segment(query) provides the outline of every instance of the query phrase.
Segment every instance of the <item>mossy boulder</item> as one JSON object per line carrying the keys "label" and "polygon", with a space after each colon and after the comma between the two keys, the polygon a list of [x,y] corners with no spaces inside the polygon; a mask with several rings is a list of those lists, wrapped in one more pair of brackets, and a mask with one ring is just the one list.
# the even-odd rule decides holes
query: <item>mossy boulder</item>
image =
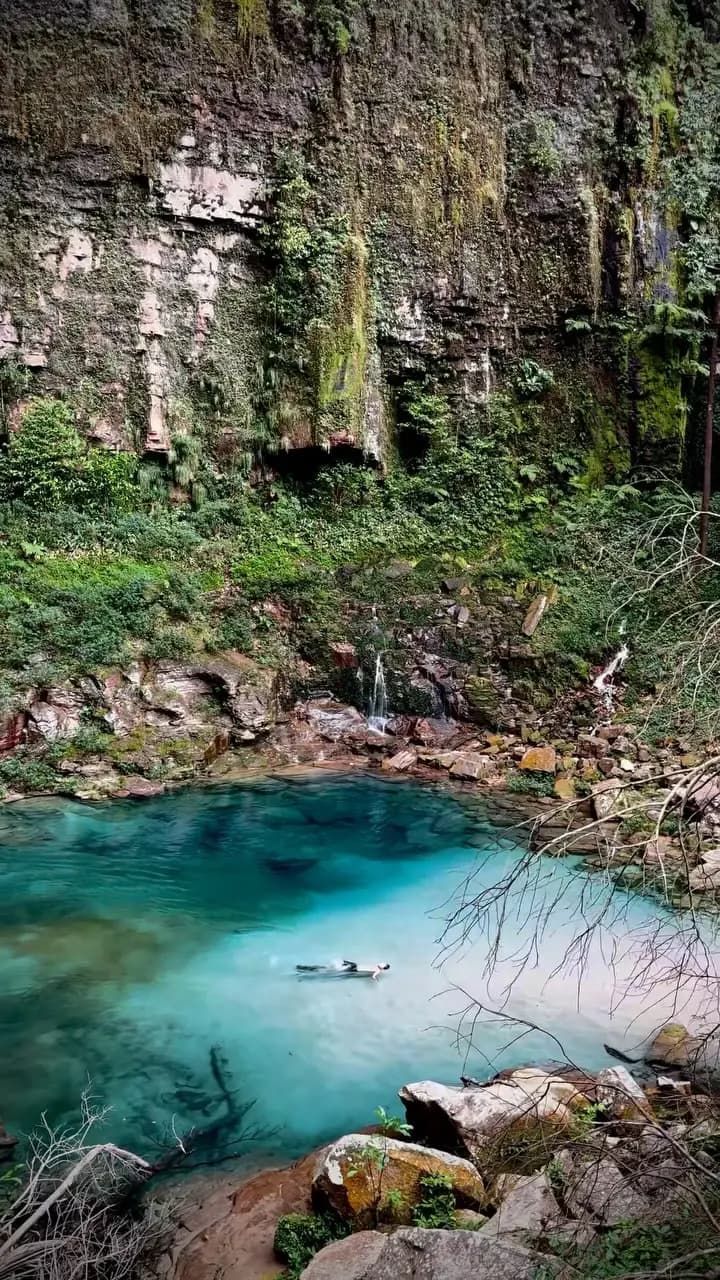
{"label": "mossy boulder", "polygon": [[313,1180],[313,1199],[319,1205],[330,1208],[344,1219],[366,1226],[386,1216],[395,1221],[410,1222],[413,1208],[422,1197],[421,1179],[430,1174],[447,1177],[460,1207],[482,1208],[487,1198],[482,1178],[470,1162],[442,1151],[382,1136],[351,1134],[340,1139],[321,1156]]}

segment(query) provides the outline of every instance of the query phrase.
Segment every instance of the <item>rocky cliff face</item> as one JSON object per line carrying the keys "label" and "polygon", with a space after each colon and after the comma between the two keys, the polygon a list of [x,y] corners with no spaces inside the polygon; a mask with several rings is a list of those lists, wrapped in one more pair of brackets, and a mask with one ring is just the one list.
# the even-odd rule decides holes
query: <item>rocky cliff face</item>
{"label": "rocky cliff face", "polygon": [[[626,362],[617,376],[617,336],[598,321],[671,288],[673,233],[664,226],[653,193],[653,164],[662,148],[665,127],[654,78],[667,50],[665,8],[622,0],[565,0],[551,7],[525,0],[249,0],[35,0],[5,0],[0,113],[0,354],[5,400],[56,389],[69,396],[87,436],[108,445],[173,458],[173,439],[193,435],[221,456],[282,447],[351,446],[387,463],[408,410],[408,386],[440,385],[453,413],[482,416],[493,388],[529,385],[549,368],[554,388],[541,430],[579,440],[606,468],[616,448],[653,451],[656,439],[678,440],[683,412],[678,387]],[[662,400],[662,416],[642,409]]]}

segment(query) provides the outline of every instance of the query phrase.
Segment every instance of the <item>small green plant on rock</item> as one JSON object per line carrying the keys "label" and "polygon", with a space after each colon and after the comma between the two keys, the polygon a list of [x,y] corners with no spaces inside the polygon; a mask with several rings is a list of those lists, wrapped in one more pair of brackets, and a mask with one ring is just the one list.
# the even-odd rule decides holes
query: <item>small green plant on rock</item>
{"label": "small green plant on rock", "polygon": [[400,1217],[404,1204],[404,1200],[401,1192],[397,1189],[391,1189],[386,1194],[380,1207],[380,1212],[383,1219],[388,1222],[397,1221]]}
{"label": "small green plant on rock", "polygon": [[292,1213],[284,1215],[279,1219],[274,1236],[273,1247],[280,1259],[287,1264],[283,1276],[283,1280],[297,1280],[314,1255],[327,1244],[342,1238],[349,1233],[349,1228],[336,1215],[329,1213],[318,1214],[312,1213],[306,1214]]}
{"label": "small green plant on rock", "polygon": [[552,371],[543,367],[535,361],[530,359],[524,359],[520,361],[514,381],[518,394],[527,399],[535,398],[544,394],[555,385],[555,378]]}
{"label": "small green plant on rock", "polygon": [[379,1106],[375,1112],[379,1125],[384,1136],[390,1137],[394,1136],[409,1137],[412,1131],[412,1126],[405,1121],[401,1117],[389,1114],[385,1107]]}
{"label": "small green plant on rock", "polygon": [[426,1173],[419,1180],[421,1198],[413,1209],[412,1220],[414,1225],[422,1228],[451,1229],[456,1225],[455,1220],[456,1202],[451,1180],[443,1174]]}
{"label": "small green plant on rock", "polygon": [[571,1137],[578,1142],[586,1139],[596,1125],[606,1118],[608,1110],[608,1104],[604,1102],[588,1103],[588,1104],[578,1109],[574,1115],[570,1131]]}

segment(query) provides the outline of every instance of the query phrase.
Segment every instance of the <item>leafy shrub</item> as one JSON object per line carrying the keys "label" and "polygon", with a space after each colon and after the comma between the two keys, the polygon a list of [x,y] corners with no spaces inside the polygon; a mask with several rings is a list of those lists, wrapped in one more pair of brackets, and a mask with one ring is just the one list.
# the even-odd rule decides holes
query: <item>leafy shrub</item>
{"label": "leafy shrub", "polygon": [[53,769],[43,761],[25,754],[18,754],[0,761],[0,782],[12,789],[24,792],[51,792],[60,789],[61,781]]}
{"label": "leafy shrub", "polygon": [[419,1179],[421,1198],[413,1209],[412,1220],[415,1226],[425,1228],[452,1229],[455,1225],[456,1200],[451,1181],[446,1175],[429,1173]]}
{"label": "leafy shrub", "polygon": [[348,1234],[350,1229],[338,1218],[330,1213],[318,1214],[307,1214],[291,1213],[281,1217],[278,1222],[273,1243],[274,1250],[281,1260],[287,1264],[284,1274],[285,1280],[296,1280],[314,1255],[326,1245]]}
{"label": "leafy shrub", "polygon": [[17,431],[11,436],[6,453],[0,465],[0,492],[6,501],[21,501],[30,507],[55,508],[63,505],[94,511],[131,509],[135,496],[134,480],[137,464],[134,455],[110,453],[101,449],[89,449],[75,428],[70,408],[61,400],[35,399],[26,410]]}
{"label": "leafy shrub", "polygon": [[377,502],[379,496],[378,489],[378,473],[368,468],[358,467],[350,463],[341,463],[323,469],[319,474],[312,489],[311,498],[321,506],[332,508],[336,506],[347,507]]}
{"label": "leafy shrub", "polygon": [[[698,1248],[699,1230],[704,1240],[708,1229],[706,1220],[702,1219],[702,1226],[690,1217],[657,1225],[629,1221],[623,1222],[601,1234],[590,1245],[583,1245],[581,1249],[568,1248],[567,1243],[558,1241],[556,1245],[557,1252],[576,1266],[579,1280],[611,1280],[615,1277],[634,1275],[652,1276],[664,1274],[671,1275],[690,1274],[686,1265],[674,1266],[672,1261],[687,1257],[692,1259],[692,1276],[717,1275],[717,1250],[710,1248],[705,1251]],[[545,1280],[540,1271],[537,1280]],[[555,1244],[551,1235],[550,1244]]]}
{"label": "leafy shrub", "polygon": [[554,792],[554,775],[547,773],[530,770],[518,770],[509,775],[507,783],[508,790],[516,794],[521,794],[541,798],[552,796]]}
{"label": "leafy shrub", "polygon": [[543,395],[555,385],[555,377],[551,370],[544,368],[532,359],[522,359],[520,363],[514,380],[515,386],[519,394],[527,399]]}
{"label": "leafy shrub", "polygon": [[574,1114],[571,1129],[571,1135],[575,1141],[584,1141],[596,1125],[606,1119],[608,1111],[608,1104],[604,1102],[588,1103],[588,1104],[579,1108]]}
{"label": "leafy shrub", "polygon": [[88,723],[82,724],[71,740],[72,752],[83,755],[103,754],[112,740],[112,735],[98,724]]}

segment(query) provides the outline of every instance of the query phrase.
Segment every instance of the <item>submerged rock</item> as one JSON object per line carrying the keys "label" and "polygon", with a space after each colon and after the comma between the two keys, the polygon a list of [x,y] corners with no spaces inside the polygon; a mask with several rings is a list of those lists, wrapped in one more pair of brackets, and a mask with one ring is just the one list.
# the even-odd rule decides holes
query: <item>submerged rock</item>
{"label": "submerged rock", "polygon": [[515,1071],[508,1077],[480,1087],[460,1088],[426,1081],[404,1085],[399,1095],[405,1106],[409,1121],[420,1135],[441,1145],[455,1145],[487,1171],[499,1149],[510,1143],[530,1153],[534,1148],[537,1156],[546,1150],[546,1140],[559,1136],[572,1125],[574,1112],[587,1103],[587,1098],[571,1083],[540,1070],[528,1068]]}
{"label": "submerged rock", "polygon": [[542,1266],[548,1276],[569,1277],[573,1272],[556,1259],[512,1243],[488,1239],[483,1231],[447,1230],[401,1228],[389,1236],[374,1232],[361,1232],[326,1247],[311,1262],[302,1274],[301,1280],[470,1280],[533,1280]]}
{"label": "submerged rock", "polygon": [[441,1151],[386,1137],[351,1134],[342,1138],[328,1149],[319,1160],[313,1179],[313,1196],[327,1205],[344,1218],[362,1222],[372,1221],[390,1193],[398,1193],[401,1198],[398,1213],[401,1220],[409,1221],[412,1208],[421,1197],[420,1180],[426,1174],[441,1175],[449,1179],[459,1201],[469,1207],[482,1207],[486,1201],[485,1187],[476,1169],[468,1161]]}

